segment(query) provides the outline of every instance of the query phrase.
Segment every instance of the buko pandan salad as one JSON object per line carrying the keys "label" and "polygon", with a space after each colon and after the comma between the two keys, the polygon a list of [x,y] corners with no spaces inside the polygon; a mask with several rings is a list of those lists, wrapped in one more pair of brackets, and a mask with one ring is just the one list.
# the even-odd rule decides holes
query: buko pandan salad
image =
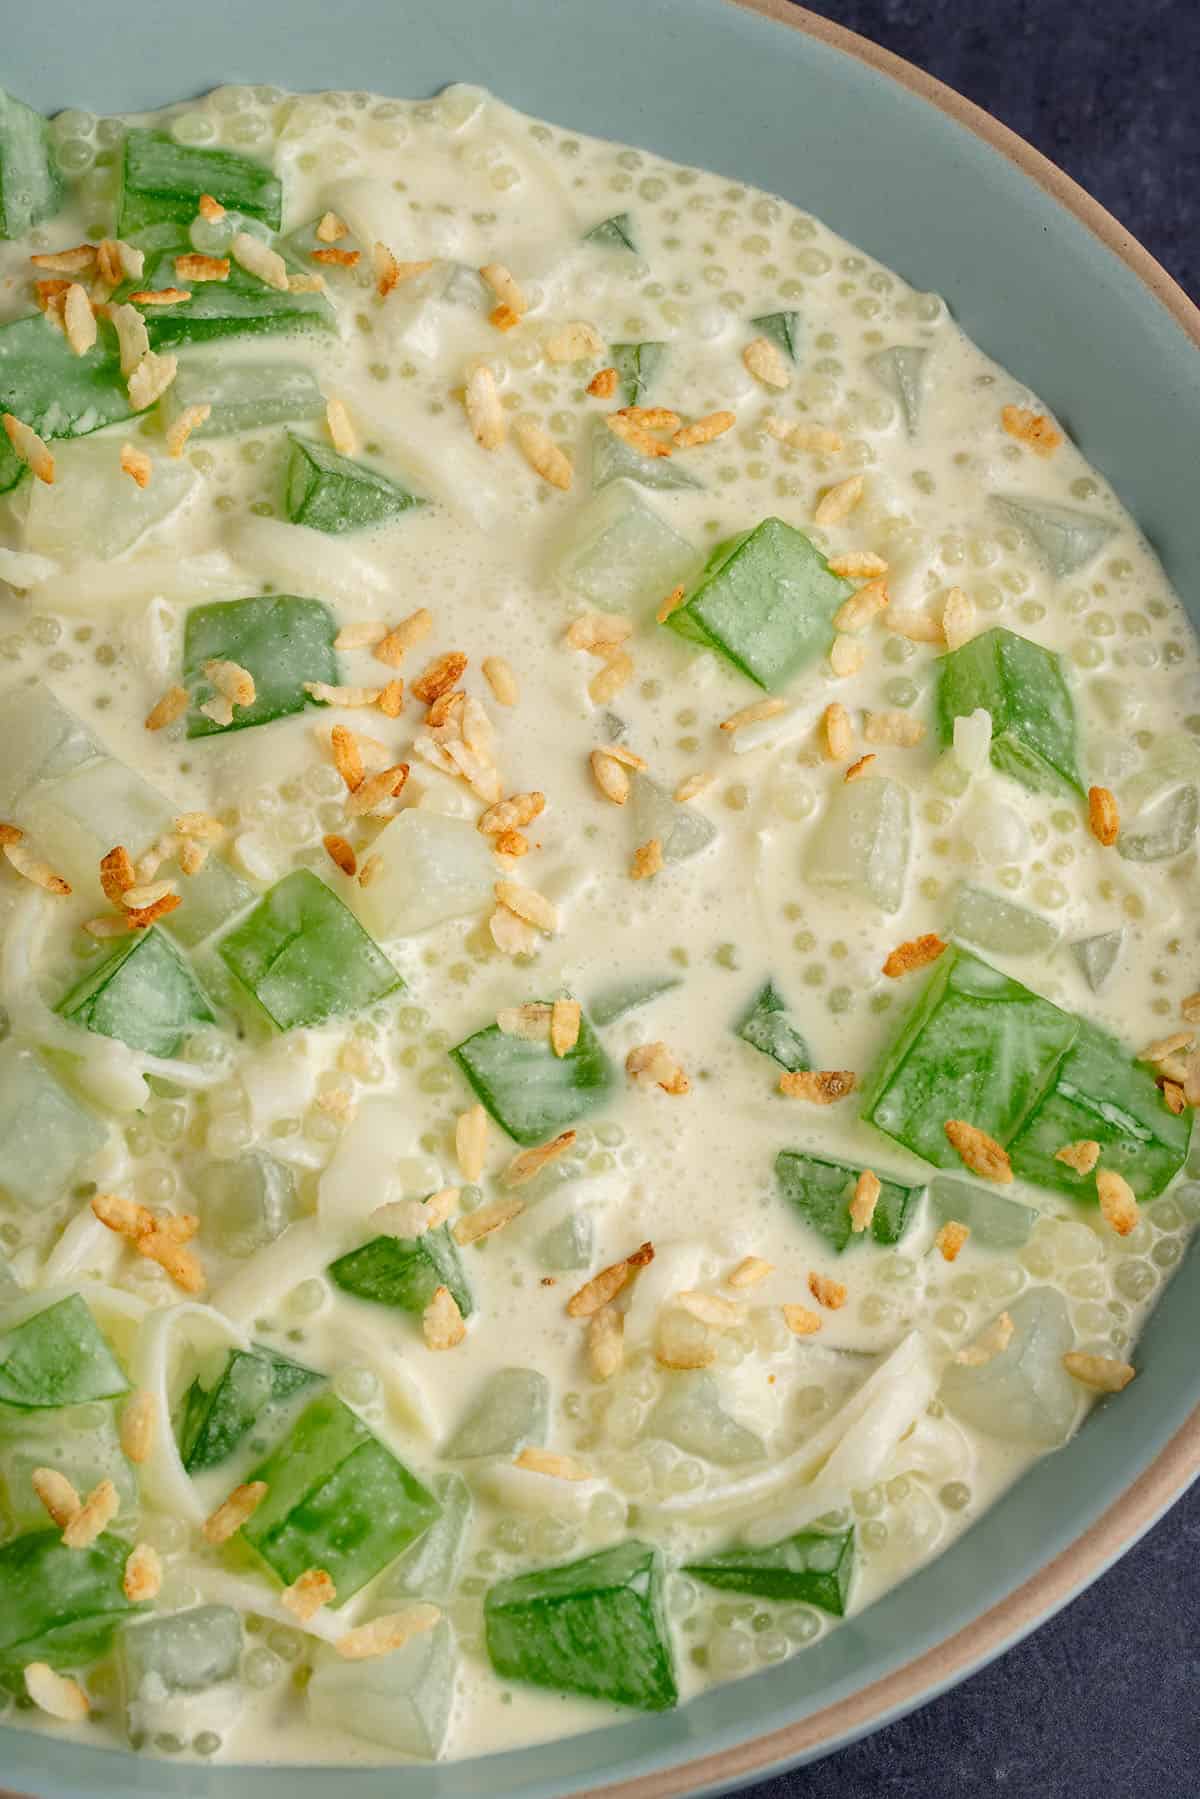
{"label": "buko pandan salad", "polygon": [[422,104],[233,87],[137,121],[0,109],[2,509],[0,1219],[0,1672],[9,1722],[178,1756],[355,1762],[474,1754],[681,1703],[708,1683],[786,1660],[941,1550],[1097,1402],[1136,1408],[1137,1331],[1199,1215],[1195,839],[1200,798],[1200,662],[1179,604],[1127,514],[1038,403],[961,336],[944,309],[788,205],[717,177],[531,121],[464,87]]}

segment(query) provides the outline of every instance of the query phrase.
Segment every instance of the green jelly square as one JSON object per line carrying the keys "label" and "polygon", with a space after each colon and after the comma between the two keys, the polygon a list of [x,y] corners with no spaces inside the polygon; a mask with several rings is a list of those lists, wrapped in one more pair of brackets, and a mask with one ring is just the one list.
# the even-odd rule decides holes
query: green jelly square
{"label": "green jelly square", "polygon": [[1059,655],[1002,627],[993,627],[945,656],[939,662],[937,713],[942,742],[952,744],[955,719],[983,707],[992,718],[991,761],[997,769],[1034,791],[1082,790],[1077,764],[1075,713]]}
{"label": "green jelly square", "polygon": [[0,1403],[23,1408],[46,1408],[81,1404],[114,1397],[127,1391],[129,1383],[84,1300],[77,1293],[51,1305],[0,1336]]}
{"label": "green jelly square", "polygon": [[1150,1071],[1116,1040],[1085,1021],[1071,1049],[1058,1066],[1052,1085],[1008,1147],[1015,1174],[1033,1183],[1091,1201],[1097,1198],[1095,1173],[1083,1175],[1055,1158],[1055,1152],[1069,1143],[1092,1139],[1100,1144],[1099,1167],[1122,1174],[1140,1200],[1154,1199],[1168,1185],[1187,1158],[1194,1115],[1189,1108],[1177,1117],[1170,1112]]}
{"label": "green jelly square", "polygon": [[[82,355],[76,355],[59,329],[41,313],[0,326],[0,412],[10,412],[47,440],[87,435],[111,423],[127,420],[133,412],[117,355],[115,335],[109,325],[101,324],[96,344]],[[0,440],[0,491],[8,491],[27,471],[4,434]]]}
{"label": "green jelly square", "polygon": [[819,1233],[840,1254],[852,1240],[866,1240],[868,1233],[875,1242],[889,1246],[900,1241],[911,1223],[925,1187],[909,1186],[881,1177],[881,1190],[868,1232],[852,1233],[849,1205],[862,1168],[798,1151],[781,1151],[774,1162],[779,1191],[811,1228]]}
{"label": "green jelly square", "polygon": [[207,1387],[195,1379],[185,1395],[178,1433],[180,1452],[184,1467],[192,1473],[218,1465],[227,1460],[272,1407],[279,1407],[312,1384],[318,1383],[325,1377],[266,1348],[255,1346],[250,1351],[232,1350],[217,1380]]}
{"label": "green jelly square", "polygon": [[683,1571],[703,1584],[720,1589],[776,1601],[812,1604],[838,1617],[844,1615],[855,1566],[855,1533],[853,1527],[841,1532],[802,1531],[760,1549],[731,1549],[685,1564]]}
{"label": "green jelly square", "polygon": [[6,92],[0,90],[0,238],[11,239],[22,236],[33,227],[56,212],[62,202],[63,187],[51,151],[48,124],[44,116]]}
{"label": "green jelly square", "polygon": [[666,625],[680,635],[720,652],[759,686],[774,692],[802,667],[828,651],[833,638],[833,612],[852,591],[852,584],[832,574],[824,557],[803,533],[775,518],[768,518],[753,529],[716,546],[685,603],[670,614]]}
{"label": "green jelly square", "polygon": [[267,1495],[240,1533],[286,1585],[315,1566],[329,1572],[337,1590],[335,1604],[339,1606],[419,1537],[440,1515],[436,1498],[334,1393],[326,1393],[309,1404],[287,1437],[249,1478],[267,1483]]}
{"label": "green jelly square", "polygon": [[752,329],[772,342],[793,362],[799,361],[801,326],[801,315],[795,310],[784,310],[751,318],[750,324]]}
{"label": "green jelly square", "polygon": [[118,1624],[145,1609],[131,1604],[123,1592],[123,1569],[129,1553],[129,1543],[106,1533],[84,1550],[66,1547],[57,1528],[24,1534],[0,1547],[0,1669],[19,1669],[37,1660],[58,1668],[85,1668],[107,1652]]}
{"label": "green jelly square", "polygon": [[491,1663],[499,1675],[542,1687],[647,1710],[664,1710],[677,1703],[678,1696],[663,1602],[664,1571],[660,1553],[651,1545],[632,1540],[570,1563],[533,1572],[495,1583],[485,1599],[486,1644]]}
{"label": "green jelly square", "polygon": [[624,212],[605,219],[584,233],[584,241],[600,244],[608,247],[636,252],[637,244],[631,213]]}
{"label": "green jelly square", "polygon": [[[187,301],[145,307],[144,314],[149,341],[155,350],[239,336],[335,328],[335,314],[327,298],[318,291],[284,291],[271,286],[233,261],[227,279],[194,284]],[[147,258],[147,266],[137,289],[157,289],[182,285],[174,263],[177,256],[191,247],[182,242]],[[254,376],[247,371],[248,383],[253,384]]]}
{"label": "green jelly square", "polygon": [[964,949],[953,947],[939,958],[931,978],[870,1080],[861,1116],[932,1164],[961,1171],[961,1160],[945,1136],[946,1121],[965,1120],[1006,1146],[1051,1086],[1058,1064],[1078,1036],[1079,1021]]}
{"label": "green jelly square", "polygon": [[754,997],[753,1001],[736,1026],[736,1034],[744,1041],[771,1058],[788,1071],[808,1070],[812,1067],[811,1054],[804,1039],[790,1017],[786,1003],[772,980],[768,979]]}
{"label": "green jelly square", "polygon": [[326,1271],[336,1286],[362,1300],[418,1314],[426,1309],[439,1285],[448,1288],[464,1318],[473,1310],[472,1296],[458,1250],[447,1225],[411,1238],[380,1236],[335,1260]]}
{"label": "green jelly square", "polygon": [[275,885],[217,945],[223,961],[281,1030],[320,1024],[330,1017],[353,1013],[371,1005],[404,985],[399,973],[342,902],[311,870],[298,869]]}
{"label": "green jelly square", "polygon": [[160,1057],[174,1056],[184,1038],[200,1025],[214,1021],[214,1014],[187,963],[164,935],[153,927],[119,946],[68,993],[57,1008],[61,1015],[97,1033],[122,1041],[132,1048]]}
{"label": "green jelly square", "polygon": [[661,341],[612,343],[609,347],[611,365],[616,369],[622,398],[625,406],[642,405],[643,398],[658,369],[666,352],[667,344]]}
{"label": "green jelly square", "polygon": [[[339,625],[329,610],[320,600],[268,593],[251,598],[218,602],[191,608],[185,622],[182,678],[193,699],[186,730],[190,739],[259,725],[302,711],[310,701],[305,682],[338,683],[338,660],[333,646]],[[216,694],[204,673],[204,664],[212,659],[237,662],[255,678],[256,697],[252,706],[235,708],[232,724],[221,726],[198,709]]]}
{"label": "green jelly square", "polygon": [[463,1041],[450,1053],[484,1106],[500,1126],[519,1143],[530,1146],[544,1142],[605,1105],[613,1094],[614,1078],[612,1066],[586,1015],[582,1016],[577,1044],[563,1057],[556,1056],[548,1042],[531,1041],[504,1033],[494,1024]]}
{"label": "green jelly square", "polygon": [[208,193],[227,209],[260,220],[277,231],[282,221],[282,183],[266,165],[234,151],[190,146],[179,143],[168,132],[136,128],[126,134],[122,156],[119,231],[124,236],[165,220],[187,225],[195,218],[201,196]]}
{"label": "green jelly square", "polygon": [[384,523],[424,503],[412,492],[377,471],[318,442],[289,433],[290,449],[287,466],[285,508],[289,521],[329,534],[339,534]]}

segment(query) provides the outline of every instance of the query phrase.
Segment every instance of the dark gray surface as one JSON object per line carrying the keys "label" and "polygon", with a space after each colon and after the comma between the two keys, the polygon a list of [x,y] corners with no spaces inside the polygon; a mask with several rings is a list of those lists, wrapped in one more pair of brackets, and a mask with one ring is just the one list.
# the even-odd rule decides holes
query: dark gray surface
{"label": "dark gray surface", "polygon": [[[755,1799],[976,1799],[1200,1799],[1200,1492],[1198,1486],[1119,1564],[1031,1638],[958,1688],[888,1729],[807,1769],[751,1789]],[[813,8],[925,68],[997,116],[1059,164],[1121,220],[1193,296],[1200,296],[1200,120],[1194,82],[1200,67],[1200,7],[1195,0],[1134,0],[1134,5],[1058,0],[854,0]]]}

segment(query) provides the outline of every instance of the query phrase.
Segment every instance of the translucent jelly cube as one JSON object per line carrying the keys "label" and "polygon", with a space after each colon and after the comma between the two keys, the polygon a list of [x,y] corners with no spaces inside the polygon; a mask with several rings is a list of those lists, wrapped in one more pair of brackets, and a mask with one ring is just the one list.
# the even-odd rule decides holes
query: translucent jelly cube
{"label": "translucent jelly cube", "polygon": [[716,827],[705,815],[689,805],[676,803],[669,791],[643,773],[635,773],[632,778],[632,804],[630,811],[634,843],[640,845],[655,837],[662,843],[664,861],[671,863],[686,860],[706,848],[717,835]]}
{"label": "translucent jelly cube", "polygon": [[594,1222],[589,1212],[573,1211],[540,1237],[537,1246],[538,1259],[543,1267],[559,1272],[569,1272],[589,1267],[593,1259],[595,1239]]}
{"label": "translucent jelly cube", "polygon": [[202,1024],[214,1022],[214,1015],[189,966],[164,935],[153,927],[113,950],[65,996],[57,1009],[67,1019],[156,1056],[174,1056],[184,1039]]}
{"label": "translucent jelly cube", "polygon": [[1038,1215],[1035,1209],[1014,1201],[995,1189],[939,1176],[930,1184],[931,1205],[940,1221],[958,1221],[969,1229],[973,1244],[995,1249],[1017,1249],[1025,1244]]}
{"label": "translucent jelly cube", "polygon": [[840,1253],[850,1242],[872,1240],[883,1245],[898,1243],[912,1223],[924,1189],[883,1178],[869,1230],[854,1234],[849,1208],[862,1168],[799,1151],[784,1150],[776,1157],[775,1172],[780,1194],[792,1205],[806,1223]]}
{"label": "translucent jelly cube", "polygon": [[911,854],[910,798],[907,788],[887,777],[875,777],[835,787],[824,817],[810,842],[805,873],[809,884],[847,889],[890,913],[898,911],[903,903]]}
{"label": "translucent jelly cube", "polygon": [[242,1536],[286,1585],[310,1567],[323,1567],[334,1581],[339,1606],[414,1541],[437,1519],[439,1506],[433,1494],[371,1433],[361,1419],[330,1392],[310,1403],[284,1440],[249,1478],[266,1482],[268,1494],[242,1529]]}
{"label": "translucent jelly cube", "polygon": [[208,1162],[192,1178],[205,1234],[223,1253],[239,1257],[249,1256],[279,1236],[295,1218],[297,1205],[295,1178],[292,1168],[261,1150],[253,1150],[233,1159]]}
{"label": "translucent jelly cube", "polygon": [[625,478],[648,488],[663,490],[699,490],[704,484],[685,467],[684,459],[643,454],[615,434],[600,420],[595,420],[591,445],[591,474],[593,491],[598,492],[610,483]]}
{"label": "translucent jelly cube", "polygon": [[209,416],[191,432],[196,438],[228,436],[245,430],[322,417],[326,403],[314,374],[306,364],[286,361],[237,362],[211,355],[182,359],[175,379],[162,398],[161,407],[168,427],[192,405],[208,405]]}
{"label": "translucent jelly cube", "polygon": [[0,813],[11,818],[18,800],[37,782],[53,780],[104,753],[100,744],[75,716],[66,709],[43,683],[39,682],[9,688],[0,695],[0,728],[5,744],[5,754],[0,765]]}
{"label": "translucent jelly cube", "polygon": [[1023,530],[1040,554],[1051,574],[1060,578],[1076,573],[1094,558],[1114,534],[1117,527],[1105,519],[1070,508],[1033,499],[994,495],[991,502]]}
{"label": "translucent jelly cube", "polygon": [[[182,677],[194,700],[186,731],[193,738],[262,724],[303,710],[310,701],[305,682],[338,682],[338,661],[333,646],[338,626],[333,614],[321,601],[282,594],[265,595],[192,607],[185,623]],[[239,664],[254,677],[256,696],[252,705],[235,708],[231,725],[222,726],[199,710],[216,692],[203,670],[209,660],[227,660]]]}
{"label": "translucent jelly cube", "polygon": [[494,1023],[458,1045],[451,1054],[485,1108],[509,1135],[523,1145],[539,1144],[608,1104],[616,1082],[612,1067],[585,1014],[575,1046],[564,1056],[556,1056],[549,1043],[506,1035]]}
{"label": "translucent jelly cube", "polygon": [[527,1444],[544,1446],[549,1428],[550,1387],[545,1375],[533,1369],[506,1368],[492,1374],[455,1429],[442,1452],[447,1459],[466,1459],[487,1456],[513,1456]]}
{"label": "translucent jelly cube", "polygon": [[480,833],[472,821],[410,807],[389,822],[371,844],[371,853],[381,858],[369,885],[355,887],[354,908],[365,927],[380,938],[407,936],[431,928],[447,919],[484,912],[492,902],[497,873],[488,838]]}
{"label": "translucent jelly cube", "polygon": [[612,343],[608,348],[611,364],[617,371],[622,401],[625,406],[640,405],[667,351],[667,343],[660,341]]}
{"label": "translucent jelly cube", "polygon": [[646,976],[617,982],[607,986],[594,996],[589,1006],[591,1016],[596,1025],[606,1026],[630,1011],[641,1008],[663,993],[680,985],[680,977],[668,976]]}
{"label": "translucent jelly cube", "polygon": [[424,1311],[439,1286],[447,1287],[464,1318],[474,1309],[471,1291],[456,1244],[447,1225],[413,1237],[379,1236],[333,1261],[327,1269],[331,1280],[343,1291],[369,1302],[419,1314]]}
{"label": "translucent jelly cube", "polygon": [[1192,847],[1200,821],[1200,790],[1195,786],[1184,786],[1160,800],[1120,832],[1117,847],[1121,857],[1137,862],[1152,862],[1166,860],[1182,854]]}
{"label": "translucent jelly cube", "polygon": [[1007,1348],[980,1365],[951,1362],[944,1373],[939,1395],[947,1408],[965,1423],[992,1437],[1050,1448],[1067,1439],[1077,1415],[1079,1390],[1061,1362],[1075,1342],[1065,1299],[1055,1288],[1032,1287],[1005,1307],[1015,1327]]}
{"label": "translucent jelly cube", "polygon": [[1101,1145],[1100,1165],[1123,1175],[1140,1199],[1151,1199],[1164,1190],[1187,1158],[1192,1122],[1190,1109],[1177,1116],[1170,1112],[1151,1072],[1115,1039],[1085,1021],[1069,1051],[1057,1066],[1052,1083],[1009,1146],[1014,1172],[1028,1181],[1091,1201],[1096,1199],[1095,1179],[1056,1159],[1056,1151],[1067,1144],[1092,1139]]}
{"label": "translucent jelly cube", "polygon": [[840,1532],[802,1531],[762,1548],[731,1548],[685,1564],[683,1571],[701,1583],[718,1589],[772,1600],[815,1605],[837,1617],[844,1614],[857,1558],[854,1527]]}
{"label": "translucent jelly cube", "polygon": [[693,572],[698,560],[695,550],[642,500],[635,487],[626,481],[612,481],[588,503],[572,522],[570,541],[557,563],[557,577],[565,587],[603,609],[639,612],[654,609],[664,596]]}
{"label": "translucent jelly cube", "polygon": [[866,366],[885,389],[899,401],[909,436],[914,436],[918,428],[926,363],[929,352],[925,347],[895,345],[875,353],[867,358]]}
{"label": "translucent jelly cube", "polygon": [[963,883],[957,892],[950,928],[953,935],[983,949],[1006,955],[1046,955],[1054,947],[1059,935],[1057,928],[1045,918],[999,895],[969,883]]}
{"label": "translucent jelly cube", "polygon": [[101,1122],[67,1090],[36,1052],[11,1040],[0,1044],[0,1140],[4,1147],[4,1164],[0,1174],[0,1188],[15,1200],[29,1206],[42,1205],[64,1197],[68,1183],[82,1160],[105,1144],[107,1133]]}
{"label": "translucent jelly cube", "polygon": [[57,1668],[84,1668],[106,1653],[118,1625],[137,1611],[123,1592],[123,1570],[129,1551],[128,1541],[105,1532],[87,1549],[66,1547],[58,1527],[21,1534],[0,1547],[0,1670],[18,1670],[39,1659]]}
{"label": "translucent jelly cube", "polygon": [[352,1013],[372,1004],[403,985],[396,970],[337,896],[309,870],[299,868],[274,886],[242,921],[219,942],[218,951],[226,965],[281,1030],[318,1024],[333,1016]]}
{"label": "translucent jelly cube", "polygon": [[1006,1145],[1051,1085],[1056,1069],[1080,1030],[1078,1021],[964,949],[951,948],[940,957],[921,995],[870,1078],[861,1116],[920,1156],[938,1166],[961,1170],[961,1160],[945,1136],[945,1122],[962,1119]]}
{"label": "translucent jelly cube", "polygon": [[584,241],[615,249],[636,252],[637,243],[632,215],[625,211],[602,221],[584,233]]}
{"label": "translucent jelly cube", "polygon": [[83,1299],[76,1293],[47,1306],[0,1336],[0,1404],[31,1409],[73,1406],[115,1397],[127,1391],[129,1384],[108,1343]]}
{"label": "translucent jelly cube", "polygon": [[955,720],[982,707],[991,715],[991,761],[994,767],[1032,790],[1060,791],[1065,787],[1079,791],[1074,707],[1059,655],[1002,627],[993,627],[942,658],[939,665],[938,720],[943,743],[953,743]]}
{"label": "translucent jelly cube", "polygon": [[195,216],[201,195],[208,194],[226,208],[260,220],[277,231],[282,219],[282,184],[267,164],[230,150],[180,144],[168,131],[138,128],[125,135],[121,165],[120,230],[127,233],[168,220],[187,226]]}
{"label": "translucent jelly cube", "polygon": [[720,652],[759,686],[772,691],[784,685],[798,670],[829,650],[833,635],[832,616],[853,585],[832,574],[823,556],[804,534],[776,518],[768,518],[752,529],[715,547],[684,603],[671,613],[665,624],[683,637]]}
{"label": "translucent jelly cube", "polygon": [[761,1436],[739,1423],[722,1405],[718,1380],[707,1370],[672,1373],[667,1378],[665,1394],[649,1415],[645,1428],[648,1435],[664,1438],[689,1455],[697,1455],[719,1466],[742,1466],[765,1458],[767,1448]]}
{"label": "translucent jelly cube", "polygon": [[320,1650],[305,1694],[309,1720],[320,1729],[335,1729],[415,1758],[435,1760],[444,1748],[455,1696],[459,1661],[450,1624],[444,1618],[429,1631],[417,1634],[401,1647],[384,1656],[348,1662],[331,1649]]}
{"label": "translucent jelly cube", "polygon": [[1100,992],[1112,973],[1123,948],[1125,933],[1123,929],[1117,929],[1072,942],[1068,947],[1090,989],[1094,992]]}
{"label": "translucent jelly cube", "polygon": [[430,1484],[442,1512],[419,1539],[387,1568],[376,1591],[380,1603],[389,1605],[400,1599],[413,1599],[445,1605],[456,1586],[464,1564],[474,1509],[470,1487],[459,1473],[436,1475]]}
{"label": "translucent jelly cube", "polygon": [[678,1698],[663,1602],[664,1571],[660,1552],[651,1545],[631,1540],[570,1563],[529,1573],[493,1584],[485,1601],[486,1642],[491,1663],[499,1675],[561,1692],[572,1692],[648,1711],[673,1707]]}
{"label": "translucent jelly cube", "polygon": [[391,520],[423,502],[408,489],[369,466],[342,455],[322,443],[291,434],[286,479],[285,513],[292,523],[332,534],[361,529]]}
{"label": "translucent jelly cube", "polygon": [[202,1605],[167,1616],[148,1617],[124,1625],[117,1642],[124,1688],[128,1699],[137,1699],[148,1685],[154,1693],[192,1693],[237,1676],[242,1646],[242,1621],[239,1612],[226,1605]]}
{"label": "translucent jelly cube", "polygon": [[88,1493],[105,1478],[113,1481],[120,1500],[120,1510],[111,1527],[116,1534],[130,1534],[135,1530],[138,1507],[138,1492],[135,1474],[121,1450],[113,1406],[92,1404],[84,1406],[58,1406],[39,1410],[0,1408],[0,1506],[17,1530],[35,1530],[45,1526],[46,1513],[32,1486],[34,1470],[49,1467],[61,1472],[82,1495]]}
{"label": "translucent jelly cube", "polygon": [[123,471],[111,442],[99,441],[56,446],[56,478],[53,484],[30,483],[24,538],[26,548],[73,563],[82,555],[106,560],[126,551],[151,529],[167,520],[184,504],[200,479],[187,460],[156,457],[152,479],[142,488]]}

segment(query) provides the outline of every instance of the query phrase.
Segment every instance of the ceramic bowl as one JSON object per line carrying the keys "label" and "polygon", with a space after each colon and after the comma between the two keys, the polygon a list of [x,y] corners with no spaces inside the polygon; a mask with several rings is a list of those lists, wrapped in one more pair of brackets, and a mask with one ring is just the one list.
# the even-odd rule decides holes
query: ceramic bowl
{"label": "ceramic bowl", "polygon": [[[49,112],[73,104],[101,113],[151,107],[234,80],[424,96],[453,80],[481,83],[515,105],[577,129],[645,146],[785,195],[921,287],[941,292],[967,333],[1043,398],[1124,499],[1184,595],[1198,593],[1200,509],[1195,502],[1195,447],[1200,438],[1200,313],[1129,235],[1065,176],[987,115],[889,54],[780,0],[741,7],[715,0],[353,0],[179,0],[106,14],[90,0],[24,9],[20,33],[6,33],[4,85]],[[1071,1444],[1045,1459],[947,1553],[797,1659],[714,1691],[672,1714],[639,1719],[556,1743],[446,1766],[354,1771],[186,1766],[59,1744],[47,1736],[0,1732],[0,1775],[15,1792],[49,1798],[327,1799],[334,1786],[344,1799],[572,1799],[601,1790],[611,1799],[659,1799],[714,1794],[834,1749],[932,1697],[1033,1628],[1126,1550],[1200,1471],[1200,1378],[1193,1323],[1200,1309],[1200,1254],[1186,1259],[1153,1315],[1138,1352],[1137,1400],[1099,1406]]]}

